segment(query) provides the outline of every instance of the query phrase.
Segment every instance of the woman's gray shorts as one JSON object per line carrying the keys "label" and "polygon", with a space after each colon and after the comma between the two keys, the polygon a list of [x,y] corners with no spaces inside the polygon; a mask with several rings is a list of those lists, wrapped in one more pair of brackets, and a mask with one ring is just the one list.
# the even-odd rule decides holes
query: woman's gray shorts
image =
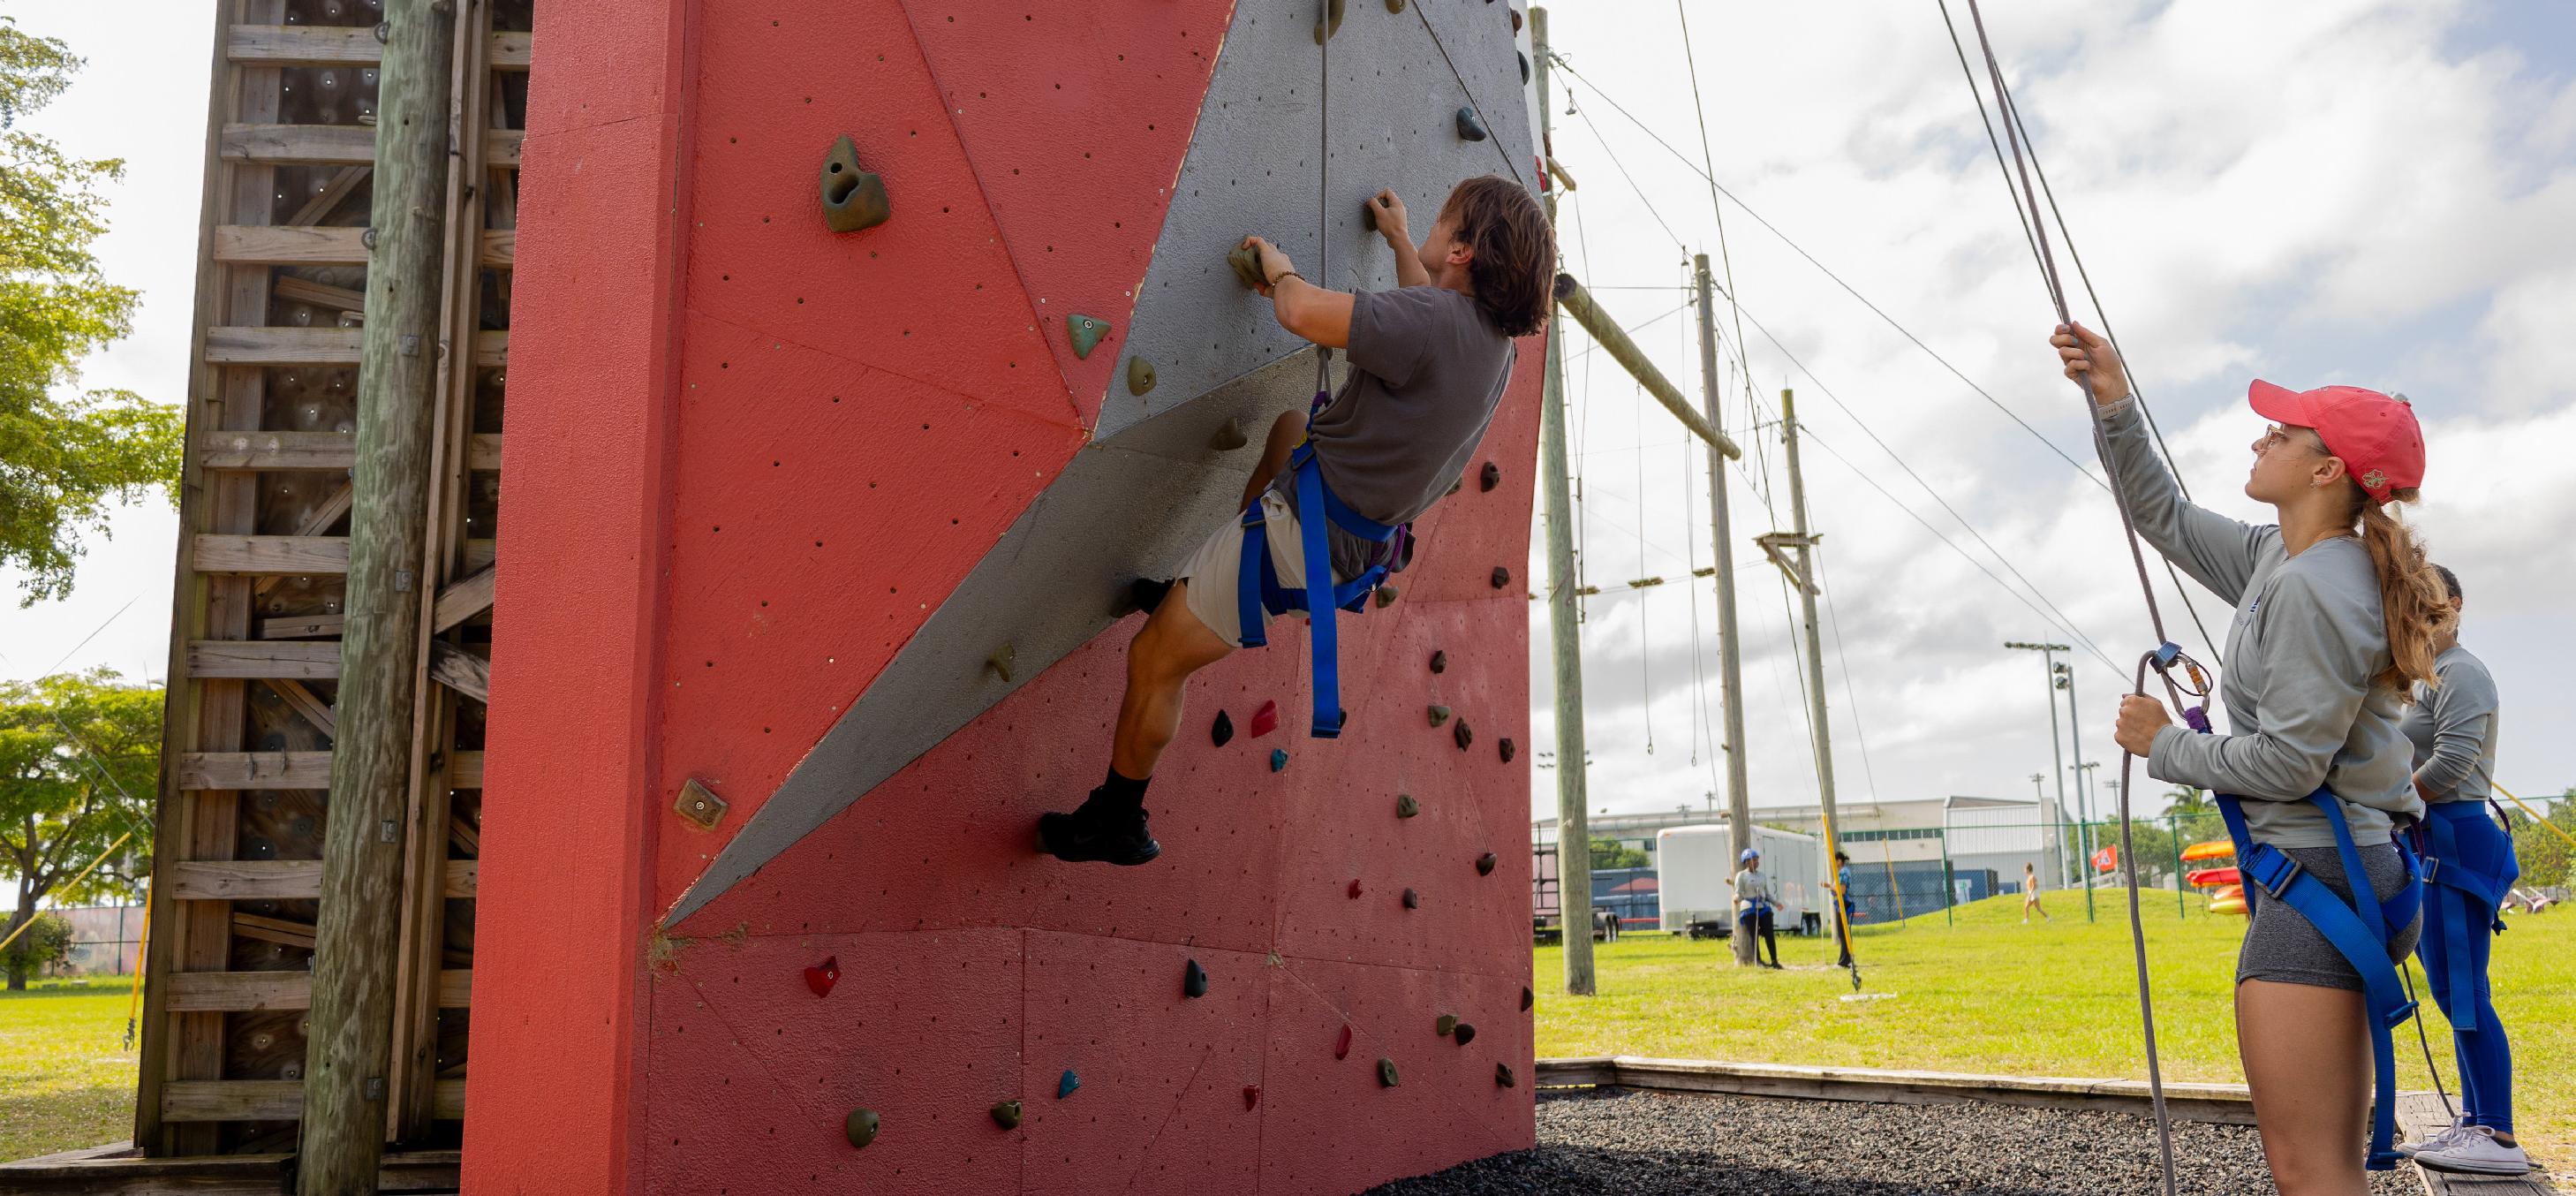
{"label": "woman's gray shorts", "polygon": [[[2249,904],[2250,922],[2239,954],[2236,981],[2263,980],[2360,991],[2365,988],[2358,972],[2307,919],[2287,903],[2271,899],[2258,885],[2248,884],[2245,889]],[[2360,849],[2365,870],[2379,901],[2393,897],[2409,880],[2399,849],[2391,842]],[[2353,895],[2337,848],[2282,848],[2288,856],[2348,903]],[[2421,928],[2421,913],[2404,928],[2393,928],[2387,951],[2392,964],[2413,953]]]}

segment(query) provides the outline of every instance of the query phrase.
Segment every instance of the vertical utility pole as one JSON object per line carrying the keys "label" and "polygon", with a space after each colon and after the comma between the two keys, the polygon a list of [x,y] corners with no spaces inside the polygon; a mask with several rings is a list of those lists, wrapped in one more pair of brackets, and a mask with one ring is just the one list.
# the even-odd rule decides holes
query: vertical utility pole
{"label": "vertical utility pole", "polygon": [[[1589,996],[1595,991],[1593,954],[1589,929],[1592,917],[1582,683],[1573,552],[1573,520],[1565,430],[1562,328],[1551,326],[1547,341],[1541,427],[1541,477],[1547,501],[1548,599],[1550,615],[1557,758],[1558,853],[1564,992]],[[1543,7],[1529,10],[1540,124],[1541,161],[1552,158],[1548,16]],[[1557,220],[1558,198],[1553,186],[1544,192],[1544,206],[1552,230]],[[1550,303],[1551,325],[1561,321]]]}
{"label": "vertical utility pole", "polygon": [[[1781,391],[1781,422],[1793,520],[1793,532],[1785,536],[1775,532],[1759,539],[1772,560],[1787,573],[1800,594],[1815,764],[1817,774],[1827,865],[1832,867],[1838,849],[1836,795],[1816,599],[1818,594],[1812,551],[1819,537],[1811,533],[1805,504],[1793,391]],[[1841,955],[1849,956],[1849,929],[1840,915],[1848,895],[1841,890],[1839,868],[1833,869],[1828,884],[1834,890],[1833,928]],[[1795,551],[1794,565],[1780,554],[1783,547]],[[1901,896],[1897,898],[1901,916]]]}
{"label": "vertical utility pole", "polygon": [[[2055,689],[2058,672],[2054,653],[2072,650],[2069,646],[2061,644],[2009,641],[2003,645],[2009,649],[2042,651],[2050,705],[2048,717],[2051,732],[2052,754],[2059,815],[2062,829],[2070,811],[2065,790],[2065,762],[2055,717]],[[2072,885],[2079,879],[2084,864],[2080,850],[2071,851],[2061,830],[2061,860],[2071,862],[2073,866],[2066,869],[2061,883]]]}
{"label": "vertical utility pole", "polygon": [[2093,889],[2094,870],[2092,860],[2095,833],[2092,804],[2085,782],[2086,776],[2080,742],[2080,719],[2076,710],[2077,703],[2072,665],[2057,664],[2053,684],[2064,688],[2068,694],[2070,744],[2077,762],[2073,767],[2076,773],[2083,850],[2081,874],[2086,898],[2087,921],[2092,922],[2095,916]]}
{"label": "vertical utility pole", "polygon": [[388,1122],[387,1095],[404,890],[402,834],[409,790],[422,610],[419,570],[425,557],[434,405],[440,354],[471,349],[438,343],[456,17],[454,0],[389,0],[378,36],[383,42],[364,333],[362,338],[344,635],[309,1025],[298,1191],[305,1196],[375,1193]]}
{"label": "vertical utility pole", "polygon": [[[1707,454],[1721,657],[1721,680],[1725,722],[1730,860],[1738,860],[1753,844],[1746,770],[1731,531],[1722,455],[1713,449]],[[1694,255],[1694,283],[1699,322],[1704,414],[1708,425],[1722,431],[1722,406],[1719,393],[1711,278],[1707,254]],[[1756,965],[1755,944],[1749,934],[1730,934],[1735,961],[1742,966]]]}

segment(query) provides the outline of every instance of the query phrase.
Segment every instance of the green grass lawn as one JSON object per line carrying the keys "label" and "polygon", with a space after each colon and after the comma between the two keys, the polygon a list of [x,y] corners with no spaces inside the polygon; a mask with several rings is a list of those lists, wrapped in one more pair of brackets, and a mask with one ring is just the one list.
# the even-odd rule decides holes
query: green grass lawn
{"label": "green grass lawn", "polygon": [[[1890,994],[1885,1000],[1841,1001],[1852,990],[1826,939],[1781,938],[1786,973],[1734,967],[1725,943],[1639,933],[1596,948],[1596,996],[1562,996],[1562,950],[1553,944],[1536,948],[1536,1049],[1540,1057],[1621,1054],[1715,1060],[2103,1078],[2146,1078],[2126,921],[2116,896],[2099,897],[2096,922],[2086,924],[2081,893],[2050,892],[2052,923],[2021,926],[2017,896],[1958,908],[1954,926],[1938,915],[1857,931],[1855,942],[1865,993]],[[2497,943],[2490,974],[2515,1051],[2517,1128],[2526,1145],[2562,1166],[2576,1151],[2576,975],[2576,912],[2555,911],[2535,917],[2513,917]],[[2169,891],[2143,904],[2164,1073],[2167,1079],[2241,1083],[2229,1000],[2242,918],[2179,914]],[[2427,996],[2425,1026],[2448,1090],[2458,1092],[2447,1028]],[[2421,1051],[2410,1028],[2399,1031],[2400,1087],[2429,1088]]]}
{"label": "green grass lawn", "polygon": [[138,1053],[122,1046],[129,998],[129,982],[124,978],[97,977],[86,980],[37,982],[24,992],[0,992],[0,1160],[12,1160],[121,1140],[131,1136]]}

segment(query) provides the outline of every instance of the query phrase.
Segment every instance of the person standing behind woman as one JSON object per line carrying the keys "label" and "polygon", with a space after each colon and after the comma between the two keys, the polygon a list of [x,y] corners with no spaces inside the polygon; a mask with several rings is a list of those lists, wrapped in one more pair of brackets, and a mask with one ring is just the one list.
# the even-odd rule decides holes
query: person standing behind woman
{"label": "person standing behind woman", "polygon": [[2026,860],[2023,882],[2024,899],[2022,917],[2023,924],[2027,924],[2031,913],[2038,912],[2044,922],[2053,920],[2047,913],[2041,903],[2039,881],[2033,864]]}
{"label": "person standing behind woman", "polygon": [[[1734,899],[1738,905],[1736,920],[1738,933],[1758,933],[1769,950],[1770,962],[1763,966],[1780,969],[1775,933],[1774,899],[1768,878],[1760,871],[1760,852],[1748,847],[1740,856],[1740,870],[1733,878]],[[1757,952],[1756,963],[1761,963]]]}
{"label": "person standing behind woman", "polygon": [[[2397,820],[2421,817],[2399,715],[2413,683],[2434,680],[2433,637],[2450,616],[2419,544],[2382,504],[2415,500],[2424,462],[2420,429],[2406,404],[2375,392],[2340,386],[2298,394],[2257,380],[2248,395],[2255,412],[2278,422],[2257,439],[2244,494],[2277,510],[2277,525],[2246,525],[2190,503],[2154,452],[2116,351],[2093,331],[2061,324],[2052,338],[2068,378],[2091,384],[2108,456],[2139,534],[2169,560],[2236,606],[2220,693],[2232,734],[2197,734],[2171,722],[2163,702],[2135,695],[2122,699],[2114,738],[2161,780],[2211,789],[2244,817],[2240,862],[2262,865],[2286,897],[2246,884],[2252,915],[2236,965],[2237,1036],[2267,1162],[2282,1196],[2358,1196],[2368,1190],[2357,1140],[2373,1138],[2372,1165],[2391,1166],[2380,1123],[2369,1121],[2375,1060],[2388,1057],[2388,1026],[2372,1026],[2367,988],[2395,986],[2394,963],[2411,951],[2421,915],[2410,908],[2416,880],[2392,835]],[[2353,927],[2365,941],[2349,959],[2293,902]],[[2365,928],[2385,919],[2385,960],[2362,957],[2381,946]],[[2315,899],[2342,903],[2339,918]]]}
{"label": "person standing behind woman", "polygon": [[[2513,1134],[2510,1049],[2491,999],[2487,974],[2491,935],[2505,929],[2498,909],[2520,873],[2511,838],[2487,813],[2500,719],[2497,688],[2485,664],[2458,644],[2456,624],[2436,641],[2438,687],[2420,687],[2400,726],[2413,746],[2414,784],[2428,809],[2416,841],[2427,871],[2426,916],[2418,949],[2433,997],[2453,1026],[2462,1087],[2459,1121],[2422,1142],[2399,1147],[2423,1166],[2441,1170],[2520,1175],[2530,1167]],[[2451,570],[2435,565],[2454,613],[2463,606],[2461,584]]]}

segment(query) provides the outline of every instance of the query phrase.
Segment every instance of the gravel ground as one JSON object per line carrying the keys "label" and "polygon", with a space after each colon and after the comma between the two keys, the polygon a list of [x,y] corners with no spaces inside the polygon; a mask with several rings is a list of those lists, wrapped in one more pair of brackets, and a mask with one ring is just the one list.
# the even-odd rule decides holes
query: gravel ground
{"label": "gravel ground", "polygon": [[[1472,1193],[1763,1194],[1767,1196],[1896,1196],[1915,1193],[2078,1194],[2086,1196],[2161,1192],[2153,1121],[2119,1114],[2069,1112],[1987,1104],[1909,1105],[1624,1092],[1542,1095],[1537,1106],[1538,1146],[1376,1188],[1375,1196],[1452,1196]],[[2253,1128],[2177,1122],[2174,1135],[2180,1192],[2230,1196],[2273,1192]],[[2410,1196],[2422,1190],[2409,1164],[2396,1171],[2371,1173],[2373,1196]]]}

